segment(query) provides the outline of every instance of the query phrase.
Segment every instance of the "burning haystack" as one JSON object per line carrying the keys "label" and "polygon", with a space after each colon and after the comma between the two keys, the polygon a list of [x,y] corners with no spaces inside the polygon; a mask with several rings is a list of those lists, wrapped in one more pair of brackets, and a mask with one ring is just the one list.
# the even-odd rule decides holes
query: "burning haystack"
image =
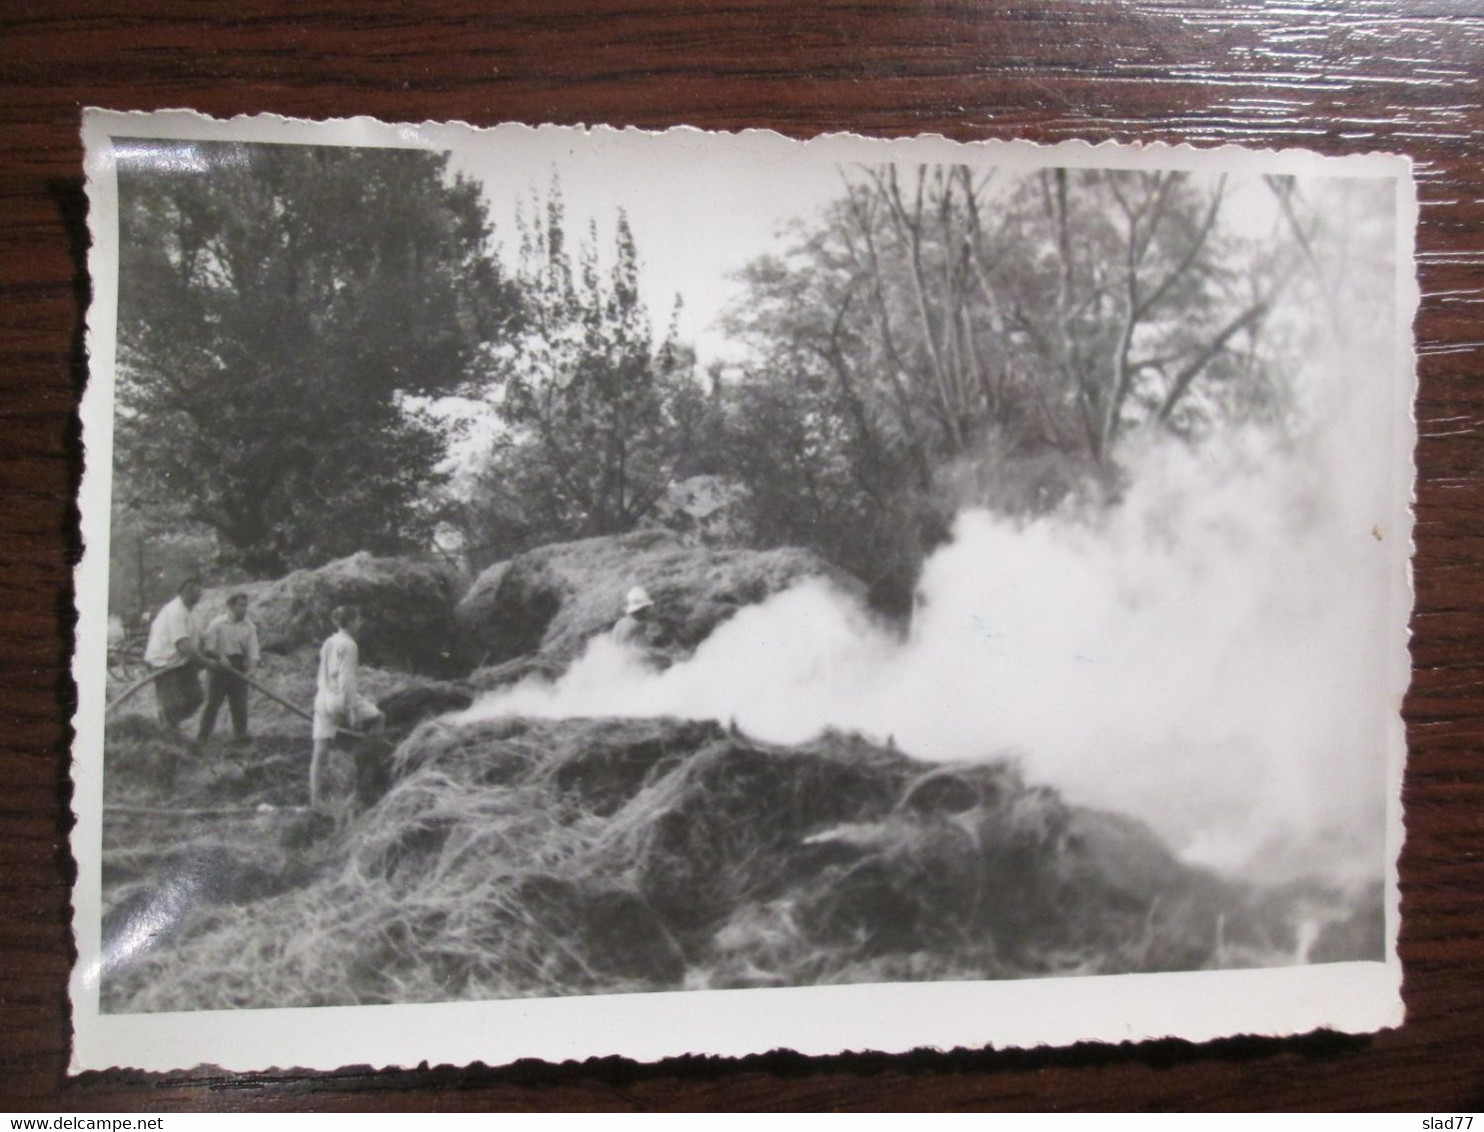
{"label": "burning haystack", "polygon": [[[105,1008],[127,1012],[504,998],[629,991],[1165,970],[1292,961],[1299,944],[1290,897],[1229,882],[1181,863],[1140,823],[1067,804],[1053,791],[1026,785],[1012,761],[935,766],[850,734],[828,733],[796,747],[764,743],[714,723],[665,719],[540,721],[509,717],[463,722],[447,717],[423,722],[396,750],[389,792],[331,839],[289,853],[299,873],[286,888],[216,877],[209,889],[226,896],[190,905],[172,942],[121,965],[104,983]],[[274,862],[239,861],[243,869],[284,868]]]}
{"label": "burning haystack", "polygon": [[486,685],[510,682],[534,671],[549,677],[561,673],[592,637],[609,629],[620,615],[627,590],[642,585],[654,600],[653,616],[659,635],[676,655],[687,654],[739,608],[761,601],[805,578],[826,577],[848,592],[860,592],[860,584],[810,551],[792,546],[768,550],[720,549],[691,545],[667,530],[648,530],[546,546],[487,568],[459,603],[456,614],[464,648],[490,666],[510,665],[504,676],[478,681]]}
{"label": "burning haystack", "polygon": [[280,579],[208,589],[196,614],[203,626],[224,609],[229,595],[244,591],[250,597],[250,615],[257,625],[261,644],[265,652],[285,654],[320,642],[333,631],[329,612],[340,604],[357,604],[366,618],[361,660],[369,664],[439,675],[451,675],[461,667],[451,645],[455,637],[453,615],[464,586],[455,571],[445,564],[420,558],[376,557],[364,551],[313,570],[297,570]]}

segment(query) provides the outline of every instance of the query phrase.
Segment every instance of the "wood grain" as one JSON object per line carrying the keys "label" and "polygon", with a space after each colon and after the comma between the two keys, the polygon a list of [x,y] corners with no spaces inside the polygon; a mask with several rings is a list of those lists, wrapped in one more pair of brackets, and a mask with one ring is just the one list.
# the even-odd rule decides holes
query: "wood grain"
{"label": "wood grain", "polygon": [[[708,8],[656,0],[410,4],[380,0],[318,4],[312,12],[259,0],[119,4],[10,0],[0,7],[0,541],[0,712],[5,790],[0,800],[0,1106],[27,1111],[562,1109],[1390,1108],[1437,1111],[1484,1104],[1484,546],[1484,8],[1450,0],[1291,0],[1285,3],[893,3],[733,3]],[[67,1078],[70,858],[67,852],[70,570],[80,550],[72,502],[82,460],[75,414],[84,376],[80,332],[85,300],[79,111],[85,105],[144,110],[188,105],[206,112],[430,119],[772,128],[797,137],[844,129],[873,133],[1304,146],[1330,153],[1395,150],[1415,157],[1423,212],[1417,254],[1424,299],[1417,326],[1420,366],[1414,685],[1405,707],[1411,751],[1404,792],[1409,834],[1402,860],[1406,1026],[1375,1036],[1078,1047],[1074,1050],[664,1062],[269,1075],[100,1073]]]}

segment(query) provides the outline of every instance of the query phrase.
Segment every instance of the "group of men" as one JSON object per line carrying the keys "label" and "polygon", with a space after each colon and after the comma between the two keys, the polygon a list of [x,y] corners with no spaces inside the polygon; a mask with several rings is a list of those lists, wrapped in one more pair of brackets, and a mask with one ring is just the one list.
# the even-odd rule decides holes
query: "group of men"
{"label": "group of men", "polygon": [[[152,620],[144,657],[151,669],[160,721],[176,732],[201,708],[200,719],[191,745],[199,751],[210,739],[223,702],[230,708],[234,746],[251,744],[248,722],[249,675],[257,668],[261,656],[256,624],[247,616],[249,595],[239,592],[228,597],[226,609],[200,631],[195,611],[203,592],[199,579],[191,578],[182,583],[176,596]],[[332,742],[342,731],[357,735],[380,731],[384,718],[376,705],[359,694],[359,653],[356,638],[362,625],[359,608],[344,604],[331,612],[336,632],[323,643],[317,677],[317,691],[312,716],[314,744],[310,772],[310,808],[319,807],[321,779]],[[175,758],[165,757],[164,772],[167,788],[174,787]],[[200,679],[203,670],[207,681],[204,693]]]}
{"label": "group of men", "polygon": [[[223,702],[228,705],[232,723],[234,744],[245,745],[251,742],[248,724],[248,685],[244,677],[250,675],[260,662],[260,650],[256,626],[247,616],[249,600],[245,592],[230,595],[226,609],[200,631],[194,611],[204,593],[199,579],[191,578],[182,583],[175,598],[163,606],[152,622],[143,660],[156,672],[155,685],[160,721],[175,730],[202,708],[194,742],[202,746],[211,738]],[[202,692],[201,671],[206,674],[206,689]]]}
{"label": "group of men", "polygon": [[[200,631],[195,613],[204,591],[198,578],[189,578],[180,585],[177,595],[157,612],[151,623],[144,658],[153,671],[159,717],[166,727],[177,732],[200,708],[201,714],[191,746],[199,750],[210,740],[223,702],[229,706],[235,746],[251,744],[248,722],[249,675],[257,668],[261,656],[257,627],[247,615],[250,598],[242,591],[229,596],[225,610]],[[333,739],[342,732],[358,735],[379,732],[384,721],[378,706],[360,695],[358,685],[360,610],[349,605],[336,608],[331,615],[337,631],[322,645],[313,720],[313,749],[310,774],[311,807],[319,806],[321,779]],[[653,655],[652,599],[643,587],[633,587],[626,596],[623,615],[610,632],[614,640],[649,657]],[[173,782],[173,760],[166,777]],[[207,682],[203,693],[201,679],[203,670]]]}

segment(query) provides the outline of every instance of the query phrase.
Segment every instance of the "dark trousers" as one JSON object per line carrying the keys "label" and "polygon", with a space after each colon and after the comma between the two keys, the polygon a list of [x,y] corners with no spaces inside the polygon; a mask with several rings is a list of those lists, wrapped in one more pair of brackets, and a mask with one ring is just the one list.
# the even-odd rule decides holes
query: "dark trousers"
{"label": "dark trousers", "polygon": [[191,716],[202,703],[202,696],[198,665],[193,662],[170,669],[159,676],[154,683],[160,719],[169,728],[175,728]]}
{"label": "dark trousers", "polygon": [[[248,685],[237,673],[211,667],[207,672],[207,688],[205,706],[201,716],[198,737],[201,742],[208,740],[213,732],[220,707],[225,699],[229,707],[234,735],[238,739],[248,738],[247,714],[248,710]],[[228,658],[227,662],[237,669],[244,668],[244,662],[239,658]]]}

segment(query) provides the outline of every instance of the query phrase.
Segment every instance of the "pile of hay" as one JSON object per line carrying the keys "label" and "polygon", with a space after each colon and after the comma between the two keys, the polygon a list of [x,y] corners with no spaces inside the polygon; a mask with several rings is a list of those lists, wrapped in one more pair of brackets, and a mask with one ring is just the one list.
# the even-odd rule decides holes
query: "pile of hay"
{"label": "pile of hay", "polygon": [[392,787],[380,802],[315,849],[310,874],[288,891],[198,880],[173,942],[120,966],[103,983],[107,1010],[136,1011],[456,1000],[670,989],[1165,970],[1292,961],[1299,944],[1290,901],[1185,866],[1139,823],[1068,805],[1050,790],[1026,786],[1014,765],[1002,760],[971,766],[930,765],[851,735],[829,733],[794,748],[763,743],[711,723],[668,720],[530,720],[506,718],[467,723],[438,719],[422,723],[396,750]]}
{"label": "pile of hay", "polygon": [[660,640],[678,655],[688,652],[742,606],[758,602],[805,578],[826,576],[846,591],[860,592],[860,584],[809,550],[785,547],[764,551],[710,548],[687,544],[679,535],[663,530],[649,530],[547,546],[494,565],[483,572],[457,606],[456,617],[464,648],[491,667],[519,660],[517,679],[534,665],[543,673],[561,672],[581,651],[588,639],[610,628],[621,615],[625,595],[633,586],[645,586],[654,601],[652,615]]}
{"label": "pile of hay", "polygon": [[334,631],[329,613],[340,604],[357,604],[365,613],[360,645],[363,663],[440,675],[454,674],[462,667],[452,645],[456,638],[454,614],[463,586],[454,569],[441,563],[413,558],[375,557],[363,552],[313,570],[299,570],[277,580],[208,589],[196,613],[203,625],[225,609],[226,600],[234,592],[246,592],[250,598],[249,615],[258,627],[260,643],[267,652],[290,653],[307,645],[317,645]]}
{"label": "pile of hay", "polygon": [[[112,979],[175,939],[203,908],[236,901],[248,902],[301,886],[311,878],[317,824],[301,808],[307,797],[307,739],[260,730],[253,748],[243,749],[219,741],[203,752],[190,751],[181,737],[145,714],[129,714],[112,721],[107,731],[101,864],[106,910],[102,926],[104,974]],[[168,793],[161,787],[165,762],[175,763],[174,782]]]}

